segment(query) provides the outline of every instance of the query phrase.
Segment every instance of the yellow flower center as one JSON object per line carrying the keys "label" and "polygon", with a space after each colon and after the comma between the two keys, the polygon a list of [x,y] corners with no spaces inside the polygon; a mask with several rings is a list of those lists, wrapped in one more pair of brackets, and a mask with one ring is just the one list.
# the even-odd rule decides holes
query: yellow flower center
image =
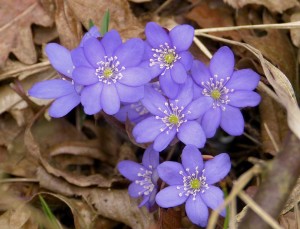
{"label": "yellow flower center", "polygon": [[218,99],[221,97],[221,92],[218,90],[215,89],[211,91],[211,96],[212,98],[217,100]]}
{"label": "yellow flower center", "polygon": [[179,123],[179,119],[178,116],[177,116],[173,114],[171,114],[168,119],[168,121],[172,124],[178,124]]}
{"label": "yellow flower center", "polygon": [[201,187],[201,183],[199,179],[194,179],[190,181],[190,187],[193,189],[199,189]]}
{"label": "yellow flower center", "polygon": [[104,77],[106,78],[110,78],[113,74],[113,70],[110,68],[106,68],[103,72]]}
{"label": "yellow flower center", "polygon": [[174,63],[172,62],[176,59],[175,58],[174,54],[170,53],[169,53],[165,55],[164,58],[165,63],[169,64]]}

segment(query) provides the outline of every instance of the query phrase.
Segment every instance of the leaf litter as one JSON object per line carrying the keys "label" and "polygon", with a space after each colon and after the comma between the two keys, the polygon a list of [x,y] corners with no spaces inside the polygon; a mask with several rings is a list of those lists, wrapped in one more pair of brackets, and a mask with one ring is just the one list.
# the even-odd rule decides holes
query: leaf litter
{"label": "leaf litter", "polygon": [[[252,133],[260,133],[254,137],[259,138],[260,144],[253,145],[246,136],[238,139],[245,145],[242,147],[234,140],[231,144],[237,152],[233,156],[235,167],[229,179],[238,180],[231,190],[243,190],[247,183],[241,174],[246,172],[249,165],[243,163],[251,156],[262,160],[275,157],[282,146],[288,132],[292,131],[300,140],[300,112],[296,100],[299,96],[299,57],[299,23],[298,2],[294,0],[282,1],[231,0],[197,1],[182,1],[187,7],[178,6],[170,1],[153,14],[163,2],[158,0],[146,1],[82,1],[43,1],[28,0],[16,2],[3,1],[0,14],[1,45],[0,64],[0,165],[2,177],[1,192],[14,191],[9,203],[4,198],[0,199],[1,210],[0,228],[38,228],[37,218],[43,218],[37,195],[42,195],[65,228],[95,228],[100,225],[104,228],[118,228],[124,224],[131,228],[155,228],[160,224],[163,229],[179,223],[173,219],[183,213],[182,209],[177,211],[168,210],[160,215],[149,213],[143,208],[139,209],[135,200],[129,198],[127,191],[128,182],[119,175],[115,167],[118,161],[125,159],[138,160],[140,152],[120,130],[125,133],[133,127],[128,123],[113,129],[105,123],[102,115],[84,121],[79,110],[67,119],[56,119],[46,120],[43,116],[48,103],[38,103],[44,107],[37,114],[36,107],[26,102],[13,88],[16,77],[25,93],[35,82],[56,77],[56,73],[49,67],[49,63],[42,52],[46,42],[58,42],[71,49],[77,46],[90,20],[100,27],[103,13],[109,8],[111,17],[110,29],[118,29],[123,39],[136,36],[143,37],[143,25],[150,20],[160,21],[167,26],[185,22],[195,26],[198,40],[203,46],[195,50],[196,55],[204,55],[201,51],[216,50],[220,45],[231,44],[241,62],[255,66],[263,77],[259,89],[263,97],[263,101],[255,115],[250,113],[246,121],[259,120]],[[279,224],[284,228],[293,228],[300,221],[296,207],[299,202],[299,183],[298,181],[279,219]],[[235,191],[227,202],[229,205],[239,195],[246,196],[241,191]],[[251,170],[248,181],[253,177],[260,179],[258,171]],[[281,23],[287,15],[293,24]],[[188,228],[194,227],[183,220],[182,224]],[[244,146],[248,149],[247,155],[241,154]],[[247,199],[246,206],[253,206],[252,201]],[[11,203],[21,199],[25,200],[16,205]],[[250,184],[259,189],[258,182],[254,182]],[[66,208],[69,215],[61,214]],[[72,223],[66,226],[66,221],[71,219]],[[208,144],[216,145],[213,139]],[[115,121],[109,120],[111,126]]]}

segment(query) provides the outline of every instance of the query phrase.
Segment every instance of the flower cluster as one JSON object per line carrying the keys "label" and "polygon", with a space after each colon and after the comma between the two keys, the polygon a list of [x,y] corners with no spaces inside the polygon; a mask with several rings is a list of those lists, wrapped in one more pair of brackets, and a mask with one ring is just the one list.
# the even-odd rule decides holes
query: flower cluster
{"label": "flower cluster", "polygon": [[[227,133],[234,136],[241,135],[244,129],[244,121],[240,108],[259,105],[260,97],[254,90],[257,86],[260,78],[252,69],[234,70],[234,55],[229,47],[223,46],[214,54],[208,66],[193,57],[189,50],[194,37],[194,29],[188,25],[179,25],[169,31],[153,22],[149,22],[145,29],[146,41],[139,38],[132,38],[124,42],[117,31],[111,30],[104,34],[100,34],[96,26],[92,27],[84,36],[78,47],[72,50],[68,50],[59,44],[51,43],[46,46],[46,53],[52,65],[60,75],[60,79],[54,79],[36,83],[28,92],[30,96],[43,99],[54,99],[49,109],[49,115],[53,117],[61,117],[65,115],[78,105],[82,105],[85,113],[91,115],[101,112],[112,115],[121,122],[131,121],[134,126],[132,132],[135,142],[151,144],[146,150],[141,164],[130,161],[123,161],[118,164],[118,168],[121,174],[132,182],[129,187],[129,196],[136,198],[144,198],[139,206],[145,206],[152,211],[157,204],[161,207],[173,207],[185,203],[186,213],[190,220],[197,225],[205,226],[208,218],[208,207],[215,210],[223,201],[223,193],[215,184],[225,177],[230,169],[230,160],[227,154],[223,153],[204,163],[199,148],[204,148],[207,139],[214,136],[219,126]],[[159,165],[159,152],[180,140],[185,146],[182,155],[182,163],[166,161]],[[160,190],[158,183],[159,178],[170,186]],[[226,215],[224,210],[221,215]]]}

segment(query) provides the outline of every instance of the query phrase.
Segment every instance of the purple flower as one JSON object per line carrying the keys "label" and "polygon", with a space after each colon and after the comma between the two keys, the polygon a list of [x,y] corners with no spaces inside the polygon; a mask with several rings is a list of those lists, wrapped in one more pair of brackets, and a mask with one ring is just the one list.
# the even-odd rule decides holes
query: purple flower
{"label": "purple flower", "polygon": [[137,143],[153,142],[153,148],[157,151],[161,151],[166,148],[176,135],[183,143],[194,145],[200,148],[204,146],[206,140],[205,135],[200,124],[196,121],[204,112],[210,108],[211,104],[211,98],[205,97],[193,100],[193,92],[192,88],[193,84],[192,80],[188,79],[185,85],[181,89],[178,96],[173,100],[168,100],[161,94],[150,87],[145,87],[145,97],[141,101],[142,103],[151,114],[151,116],[138,123],[133,130],[133,135]]}
{"label": "purple flower", "polygon": [[261,99],[260,95],[253,91],[257,86],[260,78],[259,75],[250,69],[246,69],[234,71],[234,55],[230,48],[223,46],[214,55],[211,60],[209,67],[207,67],[202,62],[195,60],[191,70],[193,79],[199,87],[197,87],[198,95],[212,98],[212,107],[202,116],[201,124],[207,137],[213,137],[219,124],[224,131],[233,136],[242,135],[244,128],[244,120],[240,108],[250,106],[254,106],[258,105]]}
{"label": "purple flower", "polygon": [[177,96],[181,84],[185,83],[188,76],[187,72],[191,69],[193,58],[189,51],[187,51],[192,43],[194,35],[194,29],[188,25],[180,25],[175,27],[169,32],[154,22],[151,22],[146,25],[145,33],[147,38],[147,42],[144,59],[147,60],[142,64],[148,67],[151,72],[152,78],[159,76],[160,85],[163,91],[168,97],[173,99]]}
{"label": "purple flower", "polygon": [[[71,57],[71,53],[80,53],[81,48],[79,47],[71,51],[60,45],[55,43],[47,44],[45,51],[51,64],[54,68],[60,74],[62,78],[58,79],[48,80],[36,83],[28,92],[29,95],[36,98],[45,99],[53,99],[55,100],[51,105],[49,109],[49,116],[57,118],[64,116],[80,103],[80,94],[83,86],[75,83],[72,79],[72,74],[75,67],[74,66],[73,61]],[[84,36],[81,41],[80,46],[86,41],[92,37],[99,37],[100,35],[97,27],[93,26]]]}
{"label": "purple flower", "polygon": [[137,163],[129,160],[122,161],[117,165],[118,169],[121,174],[132,182],[128,189],[129,195],[134,198],[142,197],[143,199],[139,206],[146,206],[151,211],[155,206],[155,196],[157,192],[157,185],[158,177],[156,168],[159,163],[159,152],[153,150],[152,146],[149,146],[144,153],[142,161],[142,165]]}
{"label": "purple flower", "polygon": [[[185,208],[187,216],[193,223],[203,227],[207,226],[208,214],[208,207],[214,210],[218,208],[223,202],[223,190],[213,185],[223,179],[228,173],[231,167],[230,159],[227,153],[223,153],[218,155],[212,159],[204,163],[200,151],[195,146],[187,145],[182,152],[182,164],[175,162],[168,161],[164,162],[157,167],[157,170],[160,178],[170,186],[163,189],[156,195],[156,201],[159,206],[165,208],[174,207],[185,203]],[[226,215],[225,208],[221,213],[222,217]]]}
{"label": "purple flower", "polygon": [[49,109],[49,116],[57,118],[64,116],[80,103],[80,96],[79,94],[82,87],[79,85],[75,85],[72,80],[72,72],[74,68],[69,50],[60,45],[53,43],[51,43],[46,46],[46,53],[52,66],[62,75],[63,79],[56,79],[48,80],[36,83],[28,92],[29,95],[36,98],[45,99],[56,99],[51,105]]}
{"label": "purple flower", "polygon": [[90,38],[92,37],[96,38],[101,37],[101,35],[98,28],[96,27],[98,26],[92,26],[87,33],[86,32],[82,39],[79,46],[82,47],[85,41],[86,41]]}
{"label": "purple flower", "polygon": [[126,104],[122,105],[118,113],[113,116],[122,122],[126,122],[127,118],[132,122],[135,123],[140,121],[144,119],[148,116],[149,113],[147,109],[143,106],[141,102],[139,100],[139,102],[128,104]]}
{"label": "purple flower", "polygon": [[84,107],[85,114],[95,114],[103,109],[105,113],[112,115],[117,113],[120,108],[120,102],[131,103],[139,101],[144,95],[144,85],[150,81],[150,75],[147,70],[139,66],[142,60],[144,49],[144,43],[141,39],[135,38],[128,40],[123,45],[118,31],[112,30],[105,34],[101,40],[92,37],[84,42],[82,49],[75,53],[72,53],[72,57],[75,67],[73,74],[73,80],[77,83],[85,86],[81,93],[81,102]]}

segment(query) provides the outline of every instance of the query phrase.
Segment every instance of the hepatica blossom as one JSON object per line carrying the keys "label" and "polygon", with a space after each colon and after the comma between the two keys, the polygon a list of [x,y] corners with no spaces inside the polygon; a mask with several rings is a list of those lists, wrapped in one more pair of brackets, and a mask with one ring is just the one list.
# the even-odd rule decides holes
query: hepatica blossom
{"label": "hepatica blossom", "polygon": [[72,52],[77,52],[84,43],[86,41],[92,37],[99,37],[100,35],[97,27],[93,26],[84,36],[81,41],[80,46],[70,52],[69,50],[62,46],[58,44],[54,43],[47,44],[45,51],[51,64],[56,71],[60,74],[62,78],[58,79],[48,80],[36,83],[28,92],[29,95],[36,98],[45,99],[54,99],[54,101],[51,105],[49,109],[49,115],[52,117],[57,118],[65,116],[69,112],[80,103],[80,94],[83,86],[73,82],[72,75],[73,71],[75,67],[72,60],[71,55]]}
{"label": "hepatica blossom", "polygon": [[73,72],[73,80],[77,83],[85,86],[81,93],[81,102],[84,107],[85,114],[95,114],[103,109],[105,113],[112,115],[117,113],[120,108],[120,102],[132,103],[136,102],[142,98],[144,94],[144,85],[150,81],[150,75],[148,71],[139,65],[141,63],[144,51],[144,42],[138,38],[133,38],[123,43],[117,31],[111,30],[104,35],[100,40],[92,37],[83,43],[83,48],[79,59],[77,53],[72,53],[72,58],[78,60],[74,61],[75,69]]}
{"label": "hepatica blossom", "polygon": [[[187,216],[193,223],[203,227],[207,226],[208,216],[208,207],[214,210],[218,208],[223,202],[223,194],[222,190],[214,185],[216,183],[223,179],[228,173],[231,167],[230,159],[227,153],[223,153],[218,155],[212,159],[204,163],[200,152],[195,146],[187,145],[182,152],[182,164],[175,162],[168,161],[164,162],[157,167],[159,177],[170,186],[166,187],[156,194],[156,201],[159,206],[165,208],[174,207],[185,203],[185,208]],[[220,214],[224,217],[226,213],[224,209]]]}
{"label": "hepatica blossom", "polygon": [[190,78],[182,88],[178,96],[173,100],[168,99],[150,87],[146,87],[144,99],[141,100],[142,103],[150,113],[148,118],[146,118],[136,125],[133,130],[133,135],[138,143],[153,142],[153,148],[158,151],[161,151],[167,147],[172,140],[176,137],[184,143],[194,145],[199,148],[204,146],[206,140],[205,135],[200,124],[196,121],[205,111],[209,109],[211,102],[211,98],[204,97],[194,100],[193,99],[193,92],[192,87],[193,83]]}
{"label": "hepatica blossom", "polygon": [[260,95],[253,91],[257,86],[260,78],[259,75],[250,69],[234,70],[234,55],[228,47],[224,46],[219,49],[212,57],[209,67],[207,67],[202,62],[195,60],[191,69],[193,80],[199,85],[198,89],[202,97],[203,96],[212,98],[212,107],[206,112],[202,118],[201,124],[207,137],[213,137],[219,125],[225,131],[229,134],[234,136],[242,134],[244,129],[244,120],[240,108],[258,105],[261,99]]}
{"label": "hepatica blossom", "polygon": [[150,70],[153,77],[159,76],[160,85],[164,93],[170,98],[175,98],[178,94],[180,85],[186,82],[188,76],[187,71],[190,70],[193,58],[188,50],[193,40],[194,34],[194,28],[188,25],[180,25],[175,27],[169,32],[154,22],[151,22],[146,25],[145,32],[147,39],[147,43],[145,53],[146,65],[150,66]]}
{"label": "hepatica blossom", "polygon": [[159,154],[157,151],[153,150],[152,146],[149,146],[144,153],[143,158],[141,164],[128,160],[122,161],[117,165],[118,169],[121,174],[132,182],[128,189],[129,195],[134,198],[142,197],[143,199],[139,206],[146,206],[151,211],[155,205],[155,198],[157,191],[157,187],[158,175],[156,169],[159,163]]}
{"label": "hepatica blossom", "polygon": [[74,68],[71,57],[70,51],[60,45],[53,43],[46,45],[46,53],[51,64],[63,77],[60,79],[56,79],[39,82],[34,85],[28,92],[29,95],[36,98],[45,99],[56,99],[51,105],[49,109],[49,116],[57,118],[64,116],[80,103],[80,92],[82,87],[79,85],[75,85],[72,79],[72,73]]}

